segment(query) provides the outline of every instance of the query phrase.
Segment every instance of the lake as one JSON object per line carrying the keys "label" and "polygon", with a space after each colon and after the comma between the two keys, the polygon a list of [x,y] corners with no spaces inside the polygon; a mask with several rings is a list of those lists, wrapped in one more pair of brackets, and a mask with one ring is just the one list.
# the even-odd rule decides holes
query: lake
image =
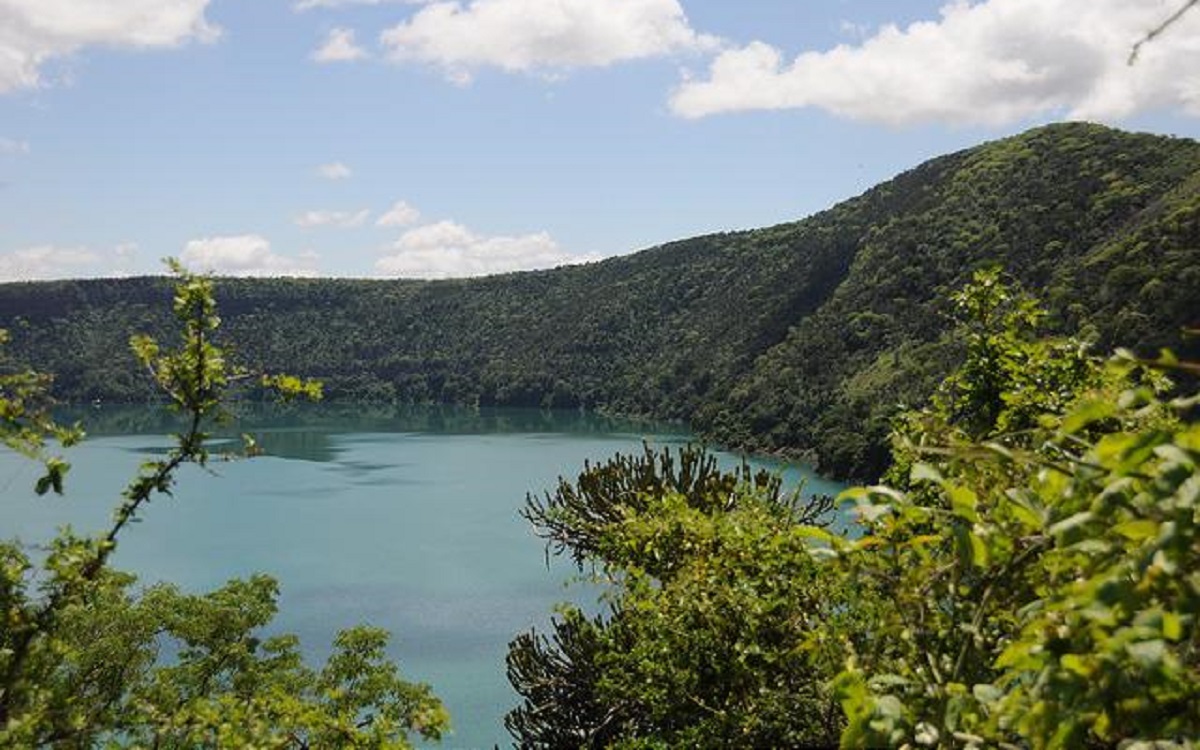
{"label": "lake", "polygon": [[[501,718],[517,701],[504,676],[504,657],[509,639],[531,627],[544,627],[556,602],[593,598],[583,587],[565,585],[575,570],[559,559],[546,564],[543,545],[517,513],[527,494],[553,489],[559,476],[574,478],[585,464],[640,450],[643,442],[657,447],[684,445],[690,436],[678,427],[623,421],[590,414],[520,410],[317,405],[282,409],[244,407],[234,431],[253,433],[268,454],[251,460],[213,461],[209,473],[191,465],[180,472],[175,497],[157,499],[122,537],[114,565],[138,573],[144,582],[167,580],[198,592],[261,571],[281,581],[280,612],[273,629],[299,634],[307,655],[324,659],[336,630],[363,622],[387,628],[393,635],[391,652],[407,678],[431,683],[450,711],[455,731],[440,746],[466,749],[510,744]],[[0,537],[40,542],[68,521],[79,531],[104,528],[120,491],[144,457],[163,451],[177,426],[156,409],[104,407],[70,416],[84,420],[90,438],[66,455],[72,466],[65,496],[36,498],[31,489],[38,467],[7,452],[0,455]],[[779,471],[793,484],[809,474],[804,468],[757,462]],[[835,494],[842,486],[809,477],[808,491]]]}

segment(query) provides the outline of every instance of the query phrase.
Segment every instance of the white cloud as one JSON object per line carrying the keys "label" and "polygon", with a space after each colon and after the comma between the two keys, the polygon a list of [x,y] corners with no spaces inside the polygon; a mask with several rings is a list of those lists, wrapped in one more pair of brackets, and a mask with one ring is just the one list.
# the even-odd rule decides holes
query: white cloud
{"label": "white cloud", "polygon": [[850,118],[894,124],[925,122],[998,125],[1044,114],[1086,119],[1115,120],[1153,108],[1176,107],[1200,115],[1200,13],[1190,13],[1145,48],[1136,65],[1126,64],[1133,44],[1174,10],[1175,3],[1119,0],[988,0],[973,3],[959,0],[943,7],[940,20],[915,23],[905,28],[885,26],[858,45],[840,45],[825,52],[804,52],[788,64],[778,49],[760,41],[719,53],[703,80],[684,80],[672,95],[670,105],[675,114],[693,118],[725,112],[816,107]]}
{"label": "white cloud", "polygon": [[379,275],[412,278],[444,278],[478,276],[558,266],[598,259],[590,256],[582,257],[568,254],[545,232],[512,237],[502,236],[489,237],[478,235],[461,225],[450,221],[442,221],[408,230],[392,245],[391,253],[376,262],[375,267]]}
{"label": "white cloud", "polygon": [[420,219],[420,213],[417,209],[406,202],[402,200],[396,202],[390,209],[378,218],[376,225],[382,227],[399,227],[411,225]]}
{"label": "white cloud", "polygon": [[8,138],[0,137],[0,154],[12,155],[15,154],[26,154],[30,153],[30,146],[27,141],[10,139]]}
{"label": "white cloud", "polygon": [[133,263],[136,259],[140,248],[137,242],[122,242],[114,247],[113,253],[116,264],[121,270],[127,270]]}
{"label": "white cloud", "polygon": [[693,30],[677,0],[474,0],[466,4],[459,2],[436,2],[426,5],[406,21],[384,31],[380,38],[393,61],[426,63],[440,67],[451,80],[459,84],[469,81],[470,71],[483,67],[496,67],[506,71],[554,73],[574,68],[605,66],[624,61],[656,57],[684,51],[715,49],[719,40]]}
{"label": "white cloud", "polygon": [[210,0],[0,0],[0,93],[37,86],[43,83],[42,69],[45,64],[89,46],[100,46],[139,49],[176,47],[190,40],[211,41],[219,35],[219,30],[206,20],[205,12]]}
{"label": "white cloud", "polygon": [[839,24],[839,31],[845,36],[859,40],[864,39],[870,36],[871,28],[869,25],[842,19]]}
{"label": "white cloud", "polygon": [[268,240],[260,235],[221,236],[192,240],[187,243],[180,257],[182,263],[192,271],[231,276],[317,276],[313,256],[309,255],[298,258],[291,258],[273,253]]}
{"label": "white cloud", "polygon": [[304,11],[317,8],[330,9],[352,6],[374,6],[390,4],[424,4],[430,0],[300,0],[292,6],[297,11]]}
{"label": "white cloud", "polygon": [[297,216],[294,221],[296,225],[302,228],[330,227],[351,228],[363,225],[369,216],[369,211],[364,209],[357,211],[343,211],[315,210],[307,211]]}
{"label": "white cloud", "polygon": [[323,63],[340,62],[351,62],[369,57],[367,51],[355,43],[355,31],[345,28],[335,28],[330,31],[322,45],[312,53],[311,57],[314,61]]}
{"label": "white cloud", "polygon": [[352,170],[340,161],[321,165],[317,169],[317,174],[326,179],[333,181],[347,179],[352,175]]}
{"label": "white cloud", "polygon": [[101,259],[98,254],[84,247],[58,247],[50,245],[42,245],[24,248],[0,255],[0,281],[18,281],[81,277],[95,275]]}

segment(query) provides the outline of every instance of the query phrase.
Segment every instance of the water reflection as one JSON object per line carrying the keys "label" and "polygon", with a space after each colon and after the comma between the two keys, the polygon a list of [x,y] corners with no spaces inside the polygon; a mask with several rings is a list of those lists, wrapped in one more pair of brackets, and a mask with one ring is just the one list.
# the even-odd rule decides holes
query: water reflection
{"label": "water reflection", "polygon": [[[556,440],[568,436],[654,435],[660,443],[664,436],[677,435],[681,442],[688,438],[682,425],[615,417],[576,410],[536,410],[516,408],[399,405],[351,403],[285,404],[242,402],[231,406],[232,423],[214,428],[212,446],[216,452],[224,445],[236,447],[234,441],[243,433],[251,435],[266,454],[278,458],[328,463],[338,461],[345,451],[344,441],[336,438],[353,435],[358,439],[372,432],[389,434],[404,433],[450,435],[553,434]],[[63,422],[81,422],[90,436],[161,435],[179,431],[183,426],[179,417],[160,405],[103,405],[85,408],[79,407],[61,410],[59,417]],[[346,466],[365,473],[395,466],[391,464]],[[160,446],[138,446],[141,453],[161,453],[164,449]]]}

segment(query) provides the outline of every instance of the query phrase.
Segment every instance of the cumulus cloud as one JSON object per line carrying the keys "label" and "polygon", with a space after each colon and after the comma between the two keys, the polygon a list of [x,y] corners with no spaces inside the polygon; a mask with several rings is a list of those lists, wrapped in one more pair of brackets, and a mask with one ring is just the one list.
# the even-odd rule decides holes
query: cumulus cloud
{"label": "cumulus cloud", "polygon": [[8,138],[0,137],[0,154],[5,154],[9,155],[18,154],[26,154],[30,153],[30,146],[27,141],[10,139]]}
{"label": "cumulus cloud", "polygon": [[692,28],[677,0],[475,0],[467,4],[459,2],[435,2],[425,5],[408,20],[382,32],[381,41],[393,61],[427,63],[441,68],[450,80],[460,84],[469,81],[471,71],[483,67],[495,67],[511,72],[557,72],[582,67],[600,67],[626,61],[662,56],[684,51],[713,49],[719,44],[717,38],[699,33]]}
{"label": "cumulus cloud", "polygon": [[312,53],[311,57],[314,61],[323,63],[340,62],[351,62],[369,57],[367,51],[356,44],[354,31],[346,28],[335,28],[330,31],[322,45]]}
{"label": "cumulus cloud", "polygon": [[19,281],[67,278],[95,275],[101,259],[98,254],[84,247],[59,247],[51,245],[41,245],[19,249],[8,253],[0,254],[0,281]]}
{"label": "cumulus cloud", "polygon": [[267,239],[257,234],[246,235],[221,236],[198,239],[187,242],[180,258],[181,262],[192,271],[229,276],[317,276],[313,255],[296,258],[292,258],[274,253]]}
{"label": "cumulus cloud", "polygon": [[379,275],[412,278],[448,278],[478,276],[551,267],[597,259],[568,254],[545,232],[516,236],[482,236],[453,221],[442,221],[407,230],[393,243],[390,254],[376,261],[375,268]]}
{"label": "cumulus cloud", "polygon": [[47,63],[90,46],[98,46],[139,49],[176,47],[190,40],[211,41],[219,35],[219,30],[204,17],[210,0],[0,0],[0,93],[39,86],[43,81],[42,68]]}
{"label": "cumulus cloud", "polygon": [[402,200],[396,202],[390,209],[378,218],[376,225],[382,227],[399,227],[411,225],[420,219],[420,213],[417,209],[406,202]]}
{"label": "cumulus cloud", "polygon": [[333,162],[320,165],[316,171],[318,175],[325,179],[333,181],[348,179],[352,174],[351,169],[341,162]]}
{"label": "cumulus cloud", "polygon": [[351,228],[363,225],[369,216],[369,211],[365,209],[357,211],[343,211],[315,210],[307,211],[297,216],[294,221],[296,225],[302,228],[332,227],[345,228]]}
{"label": "cumulus cloud", "polygon": [[702,79],[685,79],[672,95],[669,105],[676,114],[691,118],[726,112],[814,107],[846,117],[892,124],[927,122],[998,125],[1044,114],[1085,119],[1115,120],[1154,108],[1175,107],[1200,115],[1200,13],[1190,13],[1147,47],[1136,65],[1126,64],[1132,45],[1173,10],[1173,3],[1118,0],[986,0],[974,3],[958,0],[943,7],[939,20],[911,24],[905,28],[886,25],[860,43],[804,53],[788,62],[780,50],[760,41],[719,53]]}

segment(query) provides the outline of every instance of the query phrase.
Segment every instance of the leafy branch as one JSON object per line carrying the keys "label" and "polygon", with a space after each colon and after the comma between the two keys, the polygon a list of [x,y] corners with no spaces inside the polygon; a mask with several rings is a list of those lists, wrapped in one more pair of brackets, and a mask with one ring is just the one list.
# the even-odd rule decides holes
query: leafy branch
{"label": "leafy branch", "polygon": [[[134,577],[114,571],[109,564],[123,532],[156,495],[170,495],[179,469],[185,464],[207,465],[208,428],[229,418],[223,406],[233,385],[250,380],[247,372],[230,364],[215,339],[220,323],[210,278],[191,274],[172,261],[177,280],[172,309],[183,333],[176,348],[165,348],[146,335],[130,340],[135,356],[186,422],[164,459],[145,462],[123,492],[109,528],[94,538],[80,538],[64,530],[50,545],[39,597],[29,595],[31,564],[15,543],[0,543],[0,740],[0,744],[92,746],[114,738],[139,746],[224,746],[319,747],[342,745],[405,748],[409,731],[437,740],[449,725],[445,710],[427,686],[405,682],[385,654],[386,632],[361,626],[340,632],[327,665],[318,672],[305,667],[292,635],[262,640],[253,633],[274,616],[278,585],[266,575],[230,583],[212,594],[188,597],[161,583],[136,598],[127,593]],[[43,440],[54,435],[66,444],[78,433],[56,427],[45,411],[29,406],[42,398],[48,379],[28,373],[1,377],[0,434],[25,454],[44,460],[49,473],[38,482],[37,490],[61,492],[66,463],[43,455]],[[274,374],[259,381],[285,398],[320,398],[320,383]],[[157,651],[166,638],[180,643],[175,665],[158,663]]]}

